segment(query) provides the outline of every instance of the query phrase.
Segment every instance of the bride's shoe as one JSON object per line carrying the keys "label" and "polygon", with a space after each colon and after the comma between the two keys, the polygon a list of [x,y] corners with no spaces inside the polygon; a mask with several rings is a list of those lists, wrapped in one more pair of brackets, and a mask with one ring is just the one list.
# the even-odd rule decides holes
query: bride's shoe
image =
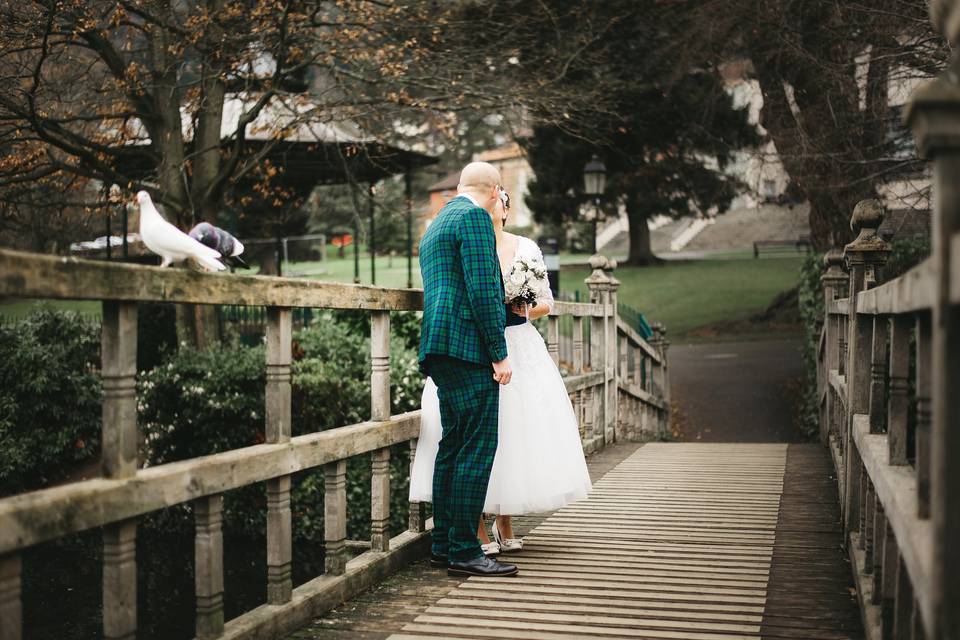
{"label": "bride's shoe", "polygon": [[497,527],[496,521],[493,522],[492,531],[495,540],[500,548],[500,552],[506,553],[517,552],[521,551],[523,546],[523,540],[519,538],[503,538]]}
{"label": "bride's shoe", "polygon": [[490,543],[480,545],[485,556],[490,557],[494,557],[498,555],[501,551],[501,547],[499,543],[495,541],[491,541]]}

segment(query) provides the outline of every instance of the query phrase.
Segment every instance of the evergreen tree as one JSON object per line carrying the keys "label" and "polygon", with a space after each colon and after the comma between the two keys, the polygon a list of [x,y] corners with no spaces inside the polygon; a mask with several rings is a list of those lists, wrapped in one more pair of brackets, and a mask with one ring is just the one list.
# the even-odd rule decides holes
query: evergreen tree
{"label": "evergreen tree", "polygon": [[[736,109],[715,66],[708,59],[698,60],[689,50],[678,56],[670,45],[676,29],[684,29],[684,3],[673,3],[666,9],[654,1],[629,3],[633,9],[622,15],[610,36],[617,44],[605,43],[606,59],[595,69],[614,90],[608,97],[613,105],[609,116],[572,117],[570,126],[545,125],[535,127],[533,136],[524,142],[536,180],[531,186],[527,202],[541,223],[556,224],[582,219],[580,210],[588,198],[583,191],[583,167],[595,153],[605,162],[609,180],[600,207],[609,214],[624,206],[630,225],[629,264],[642,265],[654,262],[647,222],[654,215],[679,216],[725,210],[736,193],[739,182],[723,172],[736,150],[760,142],[756,128],[748,122],[747,109]],[[596,80],[586,75],[571,82],[591,82]],[[620,3],[613,2],[610,11],[621,11]]]}

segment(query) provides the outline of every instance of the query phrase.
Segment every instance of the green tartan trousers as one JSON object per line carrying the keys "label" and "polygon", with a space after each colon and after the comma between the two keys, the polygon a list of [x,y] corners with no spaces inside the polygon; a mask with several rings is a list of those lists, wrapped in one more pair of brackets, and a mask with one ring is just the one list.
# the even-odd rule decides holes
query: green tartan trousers
{"label": "green tartan trousers", "polygon": [[428,363],[429,374],[437,385],[442,425],[442,434],[435,464],[433,482],[433,513],[434,523],[432,553],[448,557],[451,562],[467,561],[482,556],[482,550],[476,533],[484,502],[498,442],[499,384],[494,380],[492,367],[445,357],[431,356]]}

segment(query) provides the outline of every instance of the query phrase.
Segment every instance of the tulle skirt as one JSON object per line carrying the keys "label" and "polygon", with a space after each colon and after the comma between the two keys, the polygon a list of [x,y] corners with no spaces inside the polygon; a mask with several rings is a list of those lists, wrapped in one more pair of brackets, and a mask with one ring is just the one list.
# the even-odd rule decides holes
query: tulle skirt
{"label": "tulle skirt", "polygon": [[[591,486],[575,415],[561,376],[536,328],[528,323],[506,328],[505,335],[513,373],[510,384],[500,387],[498,444],[483,512],[503,515],[515,515],[551,511],[586,496]],[[421,431],[411,475],[410,501],[431,502],[434,463],[442,432],[437,387],[428,377],[423,390]]]}

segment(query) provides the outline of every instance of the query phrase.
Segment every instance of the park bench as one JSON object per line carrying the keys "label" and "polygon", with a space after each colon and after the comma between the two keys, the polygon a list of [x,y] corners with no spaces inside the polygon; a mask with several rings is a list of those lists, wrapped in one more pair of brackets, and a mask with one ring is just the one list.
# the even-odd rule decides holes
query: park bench
{"label": "park bench", "polygon": [[793,248],[798,252],[802,249],[806,252],[810,252],[811,246],[810,241],[808,236],[801,236],[795,239],[781,239],[761,240],[753,242],[753,250],[754,258],[759,258],[760,250],[783,248]]}

